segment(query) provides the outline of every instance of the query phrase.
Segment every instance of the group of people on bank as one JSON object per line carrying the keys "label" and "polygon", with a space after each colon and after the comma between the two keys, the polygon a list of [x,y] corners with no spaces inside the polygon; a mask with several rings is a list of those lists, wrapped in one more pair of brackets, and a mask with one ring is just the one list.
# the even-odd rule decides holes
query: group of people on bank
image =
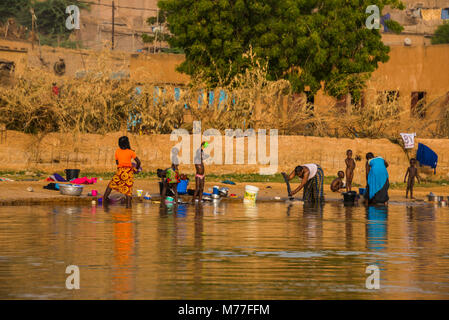
{"label": "group of people on bank", "polygon": [[[389,199],[388,192],[389,186],[388,163],[381,156],[375,157],[371,151],[366,154],[366,190],[364,196],[366,204],[386,204]],[[324,174],[322,168],[317,164],[304,164],[296,167],[286,179],[291,180],[297,176],[301,181],[300,185],[288,195],[293,196],[303,189],[303,201],[319,202],[324,200],[324,192],[323,188]],[[352,181],[354,174],[354,170],[356,165],[354,159],[352,159],[352,150],[347,150],[346,167],[346,186],[343,182],[344,174],[341,170],[338,173],[338,177],[331,183],[331,191],[337,191],[345,187],[347,191],[351,191]]]}
{"label": "group of people on bank", "polygon": [[[115,154],[115,158],[117,166],[117,170],[111,181],[108,185],[103,196],[106,205],[112,189],[126,195],[127,206],[131,206],[132,190],[134,179],[134,173],[141,171],[141,163],[135,152],[131,149],[128,137],[124,136],[119,139],[119,147]],[[375,157],[371,151],[366,154],[366,191],[364,196],[367,204],[383,204],[387,203],[389,199],[388,193],[389,185],[388,164],[381,156]],[[316,164],[304,164],[296,167],[286,178],[289,181],[297,177],[300,179],[300,185],[289,194],[290,197],[303,190],[303,200],[311,202],[320,202],[324,201],[324,192],[323,188],[324,180],[324,172],[320,165]],[[347,191],[351,191],[352,179],[354,174],[355,162],[352,158],[352,151],[348,150],[345,162],[347,167],[346,172],[346,185],[344,186],[342,180],[344,173],[340,171],[339,177],[332,182],[331,187],[333,191],[346,187]],[[205,175],[203,162],[204,156],[203,149],[207,147],[207,143],[203,142],[198,153],[198,161],[195,162],[196,173],[195,177],[196,183],[196,189],[193,199],[201,201]],[[179,180],[178,173],[176,165],[172,165],[172,167],[162,172],[158,172],[158,176],[166,181],[161,195],[164,196],[167,190],[170,189],[172,184]],[[414,175],[412,171],[409,176]]]}

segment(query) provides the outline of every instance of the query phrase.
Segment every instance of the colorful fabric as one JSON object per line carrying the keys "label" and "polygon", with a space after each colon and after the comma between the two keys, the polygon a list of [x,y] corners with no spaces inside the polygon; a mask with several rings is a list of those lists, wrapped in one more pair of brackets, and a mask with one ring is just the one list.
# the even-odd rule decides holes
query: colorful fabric
{"label": "colorful fabric", "polygon": [[431,149],[425,145],[420,143],[419,142],[416,158],[417,160],[420,164],[420,166],[425,165],[429,166],[434,169],[434,173],[436,173],[436,169],[438,160],[438,155]]}
{"label": "colorful fabric", "polygon": [[132,167],[132,163],[131,160],[136,158],[136,154],[133,150],[127,149],[120,149],[120,148],[116,150],[115,155],[115,160],[119,161],[118,162],[118,167]]}
{"label": "colorful fabric", "polygon": [[369,161],[370,170],[368,176],[368,186],[369,192],[368,192],[370,201],[376,194],[385,186],[387,181],[389,177],[388,172],[385,165],[385,160],[381,157],[376,157]]}
{"label": "colorful fabric", "polygon": [[440,20],[441,18],[441,9],[423,9],[421,10],[422,18],[425,21]]}
{"label": "colorful fabric", "polygon": [[407,149],[413,149],[414,147],[414,139],[416,135],[416,133],[400,133],[401,136],[404,142],[404,148]]}
{"label": "colorful fabric", "polygon": [[96,177],[92,178],[83,177],[81,178],[77,178],[70,181],[71,182],[77,184],[93,184],[97,182],[97,178]]}
{"label": "colorful fabric", "polygon": [[316,202],[324,201],[324,191],[323,187],[324,177],[324,173],[322,169],[319,165],[315,165],[317,166],[317,170],[315,175],[312,179],[308,180],[308,181],[304,187],[303,196],[303,200],[305,201]]}
{"label": "colorful fabric", "polygon": [[376,192],[372,198],[371,199],[369,195],[370,193],[370,185],[366,186],[366,190],[364,196],[364,198],[368,200],[370,205],[371,204],[381,204],[386,203],[389,199],[388,193],[389,185],[389,180],[387,179],[385,183],[380,190]]}
{"label": "colorful fabric", "polygon": [[135,169],[131,167],[118,167],[116,172],[112,179],[110,184],[109,185],[110,188],[119,192],[127,196],[132,196],[132,190],[134,179],[134,175]]}
{"label": "colorful fabric", "polygon": [[166,179],[168,183],[179,183],[180,181],[179,176],[177,171],[176,171],[172,168],[168,168],[166,171]]}

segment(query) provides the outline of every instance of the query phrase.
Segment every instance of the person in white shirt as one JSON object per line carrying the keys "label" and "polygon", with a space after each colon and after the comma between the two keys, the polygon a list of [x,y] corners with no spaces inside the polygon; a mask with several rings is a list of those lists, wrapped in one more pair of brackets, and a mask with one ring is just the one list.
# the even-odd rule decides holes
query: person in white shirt
{"label": "person in white shirt", "polygon": [[290,197],[297,193],[303,188],[303,200],[313,202],[324,201],[324,194],[323,187],[324,177],[324,173],[322,169],[319,165],[315,164],[305,164],[296,167],[287,178],[290,181],[296,176],[302,180],[299,186],[289,194]]}

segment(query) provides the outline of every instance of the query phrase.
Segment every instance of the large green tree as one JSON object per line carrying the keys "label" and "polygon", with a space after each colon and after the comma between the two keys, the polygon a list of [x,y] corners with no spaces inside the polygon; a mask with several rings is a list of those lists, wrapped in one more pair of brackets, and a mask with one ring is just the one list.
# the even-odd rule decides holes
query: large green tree
{"label": "large green tree", "polygon": [[[191,75],[201,72],[210,79],[211,86],[228,81],[236,74],[248,68],[249,62],[244,54],[250,47],[259,58],[268,61],[268,80],[288,79],[296,92],[302,92],[308,85],[313,93],[320,89],[323,80],[326,92],[333,96],[340,96],[349,92],[357,96],[367,75],[376,69],[379,62],[387,62],[389,48],[382,43],[379,30],[366,28],[365,23],[369,15],[365,9],[370,5],[377,5],[380,11],[387,5],[398,8],[403,8],[403,4],[398,0],[210,0],[160,0],[158,6],[168,13],[167,20],[173,37],[169,39],[171,46],[184,48],[186,61],[180,65],[179,70]],[[401,29],[398,23],[389,20],[388,27],[400,33]]]}

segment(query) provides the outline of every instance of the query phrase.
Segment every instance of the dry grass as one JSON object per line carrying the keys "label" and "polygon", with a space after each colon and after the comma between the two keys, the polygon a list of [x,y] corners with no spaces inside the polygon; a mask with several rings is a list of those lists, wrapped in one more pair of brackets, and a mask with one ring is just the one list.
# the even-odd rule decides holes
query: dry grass
{"label": "dry grass", "polygon": [[[334,107],[317,110],[307,103],[304,95],[293,95],[288,80],[267,81],[267,65],[261,65],[250,51],[247,55],[252,67],[242,74],[214,89],[215,95],[214,103],[208,104],[206,80],[199,78],[193,79],[188,87],[183,88],[179,100],[175,99],[174,87],[169,85],[157,91],[153,84],[139,85],[142,93],[136,94],[137,83],[129,80],[111,80],[109,76],[110,72],[105,63],[109,51],[103,51],[98,56],[97,66],[89,71],[86,77],[82,79],[65,78],[59,98],[51,93],[52,82],[62,81],[53,74],[40,70],[27,70],[26,76],[17,79],[11,87],[0,87],[0,123],[4,123],[8,129],[43,134],[50,132],[103,133],[126,130],[130,114],[135,115],[139,122],[134,130],[149,134],[166,134],[177,128],[191,129],[193,119],[202,121],[202,128],[231,129],[245,129],[249,128],[278,129],[280,134],[346,137],[397,138],[400,132],[416,132],[422,137],[449,137],[449,95],[431,102],[421,109],[427,112],[426,108],[441,110],[441,114],[433,117],[434,120],[411,119],[398,107],[397,102],[380,98],[380,102],[362,107],[353,105],[345,111]],[[218,97],[221,89],[226,93],[227,97],[221,104]],[[200,92],[203,92],[203,101],[200,106],[198,101]]]}

